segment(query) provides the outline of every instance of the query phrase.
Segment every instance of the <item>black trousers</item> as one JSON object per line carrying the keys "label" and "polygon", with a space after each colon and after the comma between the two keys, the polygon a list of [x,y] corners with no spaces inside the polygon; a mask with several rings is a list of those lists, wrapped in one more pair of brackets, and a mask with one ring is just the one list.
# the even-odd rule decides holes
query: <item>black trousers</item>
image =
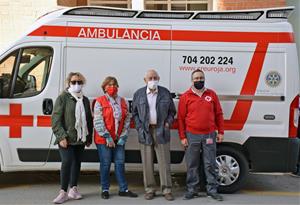
{"label": "black trousers", "polygon": [[84,149],[84,145],[68,145],[68,147],[67,148],[63,148],[59,146],[59,151],[62,163],[61,165],[60,176],[61,189],[65,191],[67,191],[69,185],[71,186],[69,187],[77,186],[81,165],[81,159]]}

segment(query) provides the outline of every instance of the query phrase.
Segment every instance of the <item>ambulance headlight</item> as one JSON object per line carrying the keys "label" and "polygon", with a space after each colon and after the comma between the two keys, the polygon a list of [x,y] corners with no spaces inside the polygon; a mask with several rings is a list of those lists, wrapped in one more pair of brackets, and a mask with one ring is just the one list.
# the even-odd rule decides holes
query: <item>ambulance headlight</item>
{"label": "ambulance headlight", "polygon": [[287,19],[293,10],[292,8],[290,9],[285,9],[277,10],[273,10],[267,11],[267,18],[280,18]]}

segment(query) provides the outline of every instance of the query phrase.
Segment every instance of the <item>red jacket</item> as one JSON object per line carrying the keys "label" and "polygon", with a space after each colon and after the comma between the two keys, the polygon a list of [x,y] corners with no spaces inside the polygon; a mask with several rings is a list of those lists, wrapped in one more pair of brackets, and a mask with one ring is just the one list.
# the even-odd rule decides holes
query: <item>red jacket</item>
{"label": "red jacket", "polygon": [[[116,140],[115,121],[113,114],[113,109],[109,101],[105,95],[96,99],[97,102],[101,105],[102,109],[102,114],[105,126],[114,141]],[[124,124],[128,110],[127,105],[124,98],[121,98],[121,104],[122,116],[118,129],[118,137],[121,134],[124,127]],[[94,132],[94,138],[95,144],[106,144],[106,139],[98,134],[96,130]]]}
{"label": "red jacket", "polygon": [[178,108],[178,112],[179,134],[180,138],[182,139],[186,138],[186,131],[195,134],[208,134],[218,129],[218,134],[224,134],[224,122],[222,109],[218,98],[216,94],[213,90],[206,89],[201,97],[193,92],[191,88],[183,94],[180,98]]}

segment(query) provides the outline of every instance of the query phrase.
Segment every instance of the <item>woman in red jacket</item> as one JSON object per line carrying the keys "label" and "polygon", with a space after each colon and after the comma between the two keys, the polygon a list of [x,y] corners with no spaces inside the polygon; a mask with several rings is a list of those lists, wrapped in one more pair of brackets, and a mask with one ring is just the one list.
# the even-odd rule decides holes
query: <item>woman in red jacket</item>
{"label": "woman in red jacket", "polygon": [[104,82],[102,84],[102,88],[105,94],[97,98],[94,107],[95,142],[98,151],[100,162],[100,178],[102,189],[102,193],[101,195],[103,199],[109,199],[109,192],[110,182],[109,177],[111,162],[114,161],[115,167],[115,173],[119,186],[119,196],[136,197],[138,195],[128,190],[128,185],[125,176],[125,144],[128,136],[128,132],[130,121],[130,115],[128,111],[128,107],[124,98],[120,97],[118,94],[118,88],[119,86],[116,78],[110,76],[105,78]]}

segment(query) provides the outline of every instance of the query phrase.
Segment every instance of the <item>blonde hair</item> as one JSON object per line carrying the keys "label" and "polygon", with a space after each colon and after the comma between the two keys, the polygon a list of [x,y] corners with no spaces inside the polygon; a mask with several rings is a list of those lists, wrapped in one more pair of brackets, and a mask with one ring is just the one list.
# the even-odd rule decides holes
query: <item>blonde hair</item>
{"label": "blonde hair", "polygon": [[105,88],[110,82],[112,82],[118,87],[119,87],[118,82],[116,78],[111,76],[109,76],[105,78],[101,86],[104,93],[106,93]]}
{"label": "blonde hair", "polygon": [[79,72],[70,72],[67,77],[66,80],[66,87],[69,88],[71,80],[72,77],[75,76],[79,77],[80,79],[83,83],[84,84],[86,84],[86,78]]}

